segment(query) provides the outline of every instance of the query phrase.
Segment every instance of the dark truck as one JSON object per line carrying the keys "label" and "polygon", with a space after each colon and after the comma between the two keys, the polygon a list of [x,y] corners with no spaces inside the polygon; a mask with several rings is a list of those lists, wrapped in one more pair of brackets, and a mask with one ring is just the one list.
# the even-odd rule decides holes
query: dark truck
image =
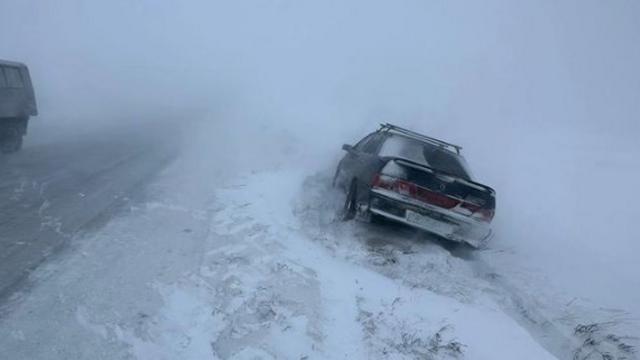
{"label": "dark truck", "polygon": [[3,153],[10,153],[15,152],[21,149],[23,137],[27,131],[28,122],[30,117],[37,115],[37,109],[34,92],[31,81],[28,69],[25,65],[20,63],[0,60],[0,151]]}
{"label": "dark truck", "polygon": [[354,146],[342,145],[347,153],[338,165],[333,181],[334,185],[343,189],[346,195],[344,205],[339,214],[342,220],[350,220],[358,216],[365,219],[384,218],[424,230],[446,239],[468,244],[476,248],[482,246],[491,235],[490,225],[495,213],[495,190],[472,179],[465,160],[460,153],[461,147],[390,124],[383,124],[379,130],[368,135]]}

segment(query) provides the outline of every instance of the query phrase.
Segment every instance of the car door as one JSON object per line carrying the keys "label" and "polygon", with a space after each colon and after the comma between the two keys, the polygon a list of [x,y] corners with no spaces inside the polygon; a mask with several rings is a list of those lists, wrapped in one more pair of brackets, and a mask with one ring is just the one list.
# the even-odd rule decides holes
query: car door
{"label": "car door", "polygon": [[359,165],[364,146],[372,139],[375,133],[371,133],[362,139],[354,146],[349,149],[338,165],[337,182],[341,187],[348,188],[349,185],[352,179],[357,178],[358,174]]}
{"label": "car door", "polygon": [[12,100],[11,97],[11,91],[8,86],[4,73],[4,67],[0,66],[0,118],[5,117],[9,117],[13,115],[13,109],[11,109]]}
{"label": "car door", "polygon": [[2,77],[0,80],[0,117],[13,117],[22,116],[24,113],[25,104],[24,89],[24,84],[18,68],[10,66],[0,66],[0,72],[2,72]]}

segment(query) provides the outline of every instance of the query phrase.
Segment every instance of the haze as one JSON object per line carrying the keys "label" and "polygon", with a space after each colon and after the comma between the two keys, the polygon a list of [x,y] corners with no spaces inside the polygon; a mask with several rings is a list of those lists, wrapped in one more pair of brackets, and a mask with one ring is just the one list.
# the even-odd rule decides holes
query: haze
{"label": "haze", "polygon": [[308,174],[331,173],[340,157],[342,143],[353,143],[383,122],[396,123],[461,145],[476,179],[497,189],[497,209],[491,251],[498,253],[495,262],[532,270],[568,298],[583,298],[599,307],[622,309],[636,318],[640,316],[639,241],[637,226],[640,176],[640,45],[640,3],[636,1],[491,1],[479,2],[408,0],[404,1],[188,1],[116,0],[101,2],[74,0],[55,1],[3,0],[0,4],[0,58],[24,62],[30,67],[41,115],[33,119],[25,147],[76,141],[87,134],[147,132],[150,138],[177,138],[181,153],[195,165],[192,176],[208,183],[219,174],[274,168],[297,168]]}

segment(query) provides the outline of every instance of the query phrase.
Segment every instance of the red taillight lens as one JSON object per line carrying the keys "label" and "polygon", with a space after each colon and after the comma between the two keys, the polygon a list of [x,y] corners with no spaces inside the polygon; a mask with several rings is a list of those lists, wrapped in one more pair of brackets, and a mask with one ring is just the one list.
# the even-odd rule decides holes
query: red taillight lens
{"label": "red taillight lens", "polygon": [[458,205],[460,201],[438,193],[419,187],[415,184],[395,177],[383,174],[377,174],[374,178],[372,185],[374,187],[386,189],[421,200],[430,204],[446,208],[452,208]]}
{"label": "red taillight lens", "polygon": [[410,196],[415,197],[417,192],[417,187],[415,184],[402,180],[396,180],[395,185],[395,191],[402,194]]}
{"label": "red taillight lens", "polygon": [[488,209],[473,203],[459,200],[440,193],[435,192],[425,188],[420,187],[415,184],[402,179],[397,178],[393,176],[382,174],[376,174],[372,182],[372,187],[385,189],[409,196],[432,205],[448,209],[452,209],[461,214],[472,217],[479,220],[487,222],[491,222],[495,213],[494,209]]}
{"label": "red taillight lens", "polygon": [[381,174],[376,174],[374,177],[372,184],[372,187],[385,188],[383,189],[393,190],[394,184],[396,180],[396,178],[387,175]]}
{"label": "red taillight lens", "polygon": [[406,181],[395,177],[383,174],[376,174],[372,182],[372,186],[385,189],[390,190],[406,195],[415,196],[417,187],[415,184]]}
{"label": "red taillight lens", "polygon": [[428,190],[423,188],[419,188],[417,194],[417,198],[428,203],[441,207],[449,209],[456,207],[460,202],[459,200],[449,197],[445,195]]}

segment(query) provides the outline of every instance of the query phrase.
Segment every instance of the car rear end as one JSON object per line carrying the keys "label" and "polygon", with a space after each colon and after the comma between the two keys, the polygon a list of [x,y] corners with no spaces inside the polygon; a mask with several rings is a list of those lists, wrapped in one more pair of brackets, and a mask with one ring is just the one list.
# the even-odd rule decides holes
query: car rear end
{"label": "car rear end", "polygon": [[481,246],[491,236],[491,223],[495,210],[495,191],[489,187],[475,182],[458,174],[454,175],[424,164],[401,158],[387,158],[385,164],[372,180],[369,199],[369,211],[374,214],[418,228],[425,230],[450,240],[467,243],[475,247]]}

